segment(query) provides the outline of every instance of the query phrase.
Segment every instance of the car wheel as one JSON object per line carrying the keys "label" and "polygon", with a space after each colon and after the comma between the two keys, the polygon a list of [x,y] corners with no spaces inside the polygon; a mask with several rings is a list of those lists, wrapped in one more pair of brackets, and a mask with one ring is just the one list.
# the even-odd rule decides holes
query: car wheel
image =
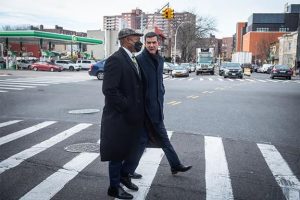
{"label": "car wheel", "polygon": [[96,75],[98,80],[103,80],[104,76],[104,73],[102,72],[97,72],[97,74]]}
{"label": "car wheel", "polygon": [[274,76],[269,77],[272,79],[274,79]]}
{"label": "car wheel", "polygon": [[31,65],[30,64],[27,68],[29,71],[31,69]]}
{"label": "car wheel", "polygon": [[69,71],[74,71],[74,67],[72,66],[70,66],[69,69]]}
{"label": "car wheel", "polygon": [[38,68],[36,67],[33,68],[34,71],[38,71]]}
{"label": "car wheel", "polygon": [[289,75],[288,80],[291,80],[291,76],[290,77]]}

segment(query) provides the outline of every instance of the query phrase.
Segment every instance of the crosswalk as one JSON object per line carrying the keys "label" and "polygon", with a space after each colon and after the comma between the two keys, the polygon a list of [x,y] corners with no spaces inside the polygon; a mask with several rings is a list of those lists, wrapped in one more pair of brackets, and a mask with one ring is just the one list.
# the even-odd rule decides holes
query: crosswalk
{"label": "crosswalk", "polygon": [[4,93],[12,91],[20,91],[22,90],[35,88],[45,86],[60,84],[67,83],[74,83],[89,80],[88,78],[79,78],[75,79],[71,77],[70,77],[48,76],[50,77],[44,76],[46,77],[22,78],[0,79],[0,93]]}
{"label": "crosswalk", "polygon": [[259,83],[257,82],[264,83],[282,83],[284,84],[289,83],[293,83],[300,84],[300,80],[297,79],[293,80],[275,79],[261,79],[253,78],[249,77],[241,79],[220,78],[216,76],[211,76],[213,77],[196,77],[178,78],[174,78],[168,77],[164,78],[164,81],[168,82],[177,81],[190,81],[209,82],[246,82]]}
{"label": "crosswalk", "polygon": [[[237,151],[241,154],[239,159],[237,155],[232,155],[235,143],[229,143],[225,138],[192,134],[175,134],[171,131],[167,131],[172,142],[178,148],[188,152],[188,159],[183,158],[186,163],[193,163],[193,169],[177,178],[181,181],[192,182],[200,195],[187,185],[181,186],[181,194],[176,194],[177,198],[173,196],[178,189],[177,180],[171,176],[162,150],[153,148],[146,150],[140,162],[137,171],[143,175],[143,179],[133,180],[139,187],[139,192],[131,192],[136,200],[149,199],[184,199],[205,199],[209,200],[222,199],[277,199],[300,200],[300,183],[295,171],[295,167],[290,167],[292,161],[286,160],[283,153],[275,145],[262,143],[240,144],[235,146],[243,146]],[[57,121],[29,121],[18,119],[12,119],[0,122],[0,199],[42,200],[47,199],[107,199],[106,192],[108,181],[107,164],[99,162],[99,152],[84,152],[72,154],[63,150],[69,144],[84,142],[83,137],[95,143],[100,143],[99,136],[100,128],[99,124],[81,123],[61,123]],[[251,170],[253,177],[246,180],[241,176],[238,183],[234,166],[241,165],[240,160],[263,160],[262,166],[253,163],[254,168]],[[264,191],[265,198],[255,196],[258,192],[250,189],[241,198],[237,185],[245,184],[245,187],[249,187],[249,182],[253,181],[253,188],[256,184],[255,177],[267,185],[273,185],[269,191]],[[243,152],[249,152],[248,145],[258,153],[253,157]],[[261,174],[252,173],[258,168],[267,170]],[[200,156],[205,162],[197,163]],[[43,161],[47,159],[48,163],[38,164]],[[232,163],[234,159],[239,160],[237,163]],[[72,182],[80,183],[83,185],[72,184]],[[169,176],[171,181],[164,180]],[[247,172],[247,168],[241,171]],[[247,194],[254,198],[248,198]],[[90,188],[85,186],[90,184]],[[269,184],[267,180],[271,180]]]}

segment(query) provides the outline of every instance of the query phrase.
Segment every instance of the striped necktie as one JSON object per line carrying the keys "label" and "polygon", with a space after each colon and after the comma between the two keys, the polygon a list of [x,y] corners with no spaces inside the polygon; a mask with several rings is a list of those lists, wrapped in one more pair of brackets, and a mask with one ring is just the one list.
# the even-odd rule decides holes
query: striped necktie
{"label": "striped necktie", "polygon": [[132,60],[136,68],[138,75],[139,73],[139,67],[135,56],[133,54],[132,59]]}

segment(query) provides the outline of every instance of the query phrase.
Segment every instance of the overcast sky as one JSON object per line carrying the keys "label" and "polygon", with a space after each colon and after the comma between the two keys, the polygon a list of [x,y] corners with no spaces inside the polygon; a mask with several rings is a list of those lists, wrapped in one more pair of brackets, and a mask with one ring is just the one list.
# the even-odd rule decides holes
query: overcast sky
{"label": "overcast sky", "polygon": [[215,19],[218,31],[215,34],[217,38],[228,37],[232,36],[235,32],[236,23],[242,21],[247,21],[248,17],[253,13],[283,13],[285,3],[293,4],[300,3],[299,0],[232,0],[228,1],[214,0],[172,0],[168,1],[154,0],[110,0],[106,1],[94,0],[74,0],[70,1],[58,0],[0,0],[0,28],[4,25],[20,25],[24,24],[37,25],[43,24],[45,28],[52,28],[56,25],[62,26],[66,29],[84,32],[91,30],[103,29],[103,16],[118,15],[124,12],[129,12],[133,9],[138,8],[142,10],[146,13],[153,13],[169,2],[170,7],[174,8],[175,12],[181,12],[185,11],[192,12],[200,16],[211,17]]}

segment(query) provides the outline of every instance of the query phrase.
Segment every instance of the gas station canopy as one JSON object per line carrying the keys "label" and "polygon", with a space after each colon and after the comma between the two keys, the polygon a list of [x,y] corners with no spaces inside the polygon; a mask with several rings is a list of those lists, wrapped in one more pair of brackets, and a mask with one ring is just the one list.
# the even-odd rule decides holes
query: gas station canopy
{"label": "gas station canopy", "polygon": [[103,41],[98,39],[85,37],[81,37],[73,35],[68,35],[49,32],[38,31],[32,30],[28,30],[24,31],[0,31],[0,42],[5,43],[8,39],[10,43],[11,42],[32,42],[34,43],[39,42],[42,40],[44,42],[50,42],[53,44],[87,44],[92,45],[103,44]]}

